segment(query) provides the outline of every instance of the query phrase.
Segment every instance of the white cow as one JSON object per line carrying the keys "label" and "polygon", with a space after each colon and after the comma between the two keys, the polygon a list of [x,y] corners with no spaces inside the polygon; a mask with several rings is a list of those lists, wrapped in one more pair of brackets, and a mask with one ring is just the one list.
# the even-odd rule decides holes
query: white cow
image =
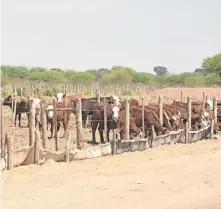
{"label": "white cow", "polygon": [[60,92],[56,94],[57,103],[58,102],[62,102],[64,97],[67,95],[65,94]]}

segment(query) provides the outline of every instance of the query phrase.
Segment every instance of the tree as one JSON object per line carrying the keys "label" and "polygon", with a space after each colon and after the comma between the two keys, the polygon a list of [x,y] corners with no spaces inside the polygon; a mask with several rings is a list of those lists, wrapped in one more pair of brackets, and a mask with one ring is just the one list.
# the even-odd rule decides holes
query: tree
{"label": "tree", "polygon": [[30,72],[26,67],[20,66],[1,66],[1,71],[2,75],[8,76],[10,78],[27,78],[29,76]]}
{"label": "tree", "polygon": [[181,78],[180,74],[174,74],[167,77],[167,82],[173,85],[176,85],[181,84]]}
{"label": "tree", "polygon": [[205,72],[205,69],[203,68],[196,68],[194,72],[203,74],[204,76]]}
{"label": "tree", "polygon": [[168,71],[166,67],[162,66],[155,66],[154,68],[154,72],[158,75],[156,76],[160,76],[167,75]]}
{"label": "tree", "polygon": [[51,71],[63,72],[63,70],[59,68],[51,68]]}
{"label": "tree", "polygon": [[45,68],[39,67],[34,67],[32,68],[31,68],[30,72],[44,72],[48,69]]}
{"label": "tree", "polygon": [[152,76],[149,74],[145,72],[136,72],[133,76],[132,81],[135,83],[149,83],[150,79],[154,76]]}
{"label": "tree", "polygon": [[221,53],[219,53],[215,55],[214,56],[205,58],[203,61],[202,66],[205,70],[206,74],[211,73],[213,73],[219,76],[221,76]]}

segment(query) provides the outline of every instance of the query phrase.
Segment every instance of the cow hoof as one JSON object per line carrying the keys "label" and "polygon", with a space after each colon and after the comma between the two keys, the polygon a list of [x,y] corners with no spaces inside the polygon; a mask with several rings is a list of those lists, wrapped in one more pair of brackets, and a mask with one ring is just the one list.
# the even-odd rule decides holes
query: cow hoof
{"label": "cow hoof", "polygon": [[48,137],[48,139],[52,139],[52,137]]}
{"label": "cow hoof", "polygon": [[98,144],[96,141],[92,140],[91,143],[92,144]]}

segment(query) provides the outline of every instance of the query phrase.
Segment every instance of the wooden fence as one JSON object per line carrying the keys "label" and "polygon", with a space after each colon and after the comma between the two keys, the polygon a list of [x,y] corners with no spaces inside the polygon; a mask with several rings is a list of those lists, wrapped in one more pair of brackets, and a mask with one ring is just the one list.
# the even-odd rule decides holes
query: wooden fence
{"label": "wooden fence", "polygon": [[[19,150],[12,150],[13,138],[6,134],[6,138],[5,143],[7,144],[7,148],[5,150],[1,140],[2,170],[7,163],[7,169],[11,169],[16,166],[32,164],[43,164],[48,159],[52,159],[56,161],[64,161],[68,162],[72,160],[97,157],[111,154],[113,155],[131,151],[143,150],[157,146],[166,144],[183,143],[191,143],[205,138],[209,135],[213,138],[213,130],[214,122],[216,122],[217,116],[217,101],[215,96],[214,99],[214,105],[213,110],[214,118],[211,122],[211,124],[199,131],[191,131],[191,106],[192,102],[191,97],[188,97],[188,121],[186,124],[186,128],[177,131],[173,131],[166,135],[156,136],[153,125],[151,128],[151,136],[145,139],[144,140],[144,135],[142,139],[130,140],[129,131],[130,124],[129,123],[129,118],[130,100],[126,98],[125,121],[125,139],[121,141],[116,141],[116,130],[113,130],[113,137],[111,142],[107,142],[107,109],[105,104],[104,113],[104,119],[105,123],[104,130],[104,138],[106,143],[95,146],[84,148],[85,142],[82,125],[81,116],[82,112],[81,99],[76,99],[75,118],[76,121],[77,149],[73,150],[70,150],[70,134],[66,133],[65,151],[59,151],[56,133],[55,133],[55,151],[49,150],[47,146],[48,143],[46,135],[46,109],[43,101],[41,104],[41,120],[42,128],[40,133],[35,126],[35,105],[30,100],[29,121],[29,146]],[[158,112],[161,124],[163,124],[163,97],[160,95],[158,102]],[[53,108],[54,113],[58,111],[66,111],[71,109],[69,108],[56,108],[56,102],[54,99]],[[142,123],[143,131],[145,126],[144,121],[144,102],[142,102]],[[206,97],[203,93],[203,104],[205,104]],[[54,114],[55,120],[56,122],[56,114]],[[13,114],[13,119],[15,115]],[[174,107],[176,109],[175,104]]]}
{"label": "wooden fence", "polygon": [[135,84],[122,85],[118,84],[102,85],[96,84],[88,85],[62,84],[58,84],[36,83],[25,83],[24,81],[24,83],[16,85],[7,85],[2,87],[2,92],[4,95],[7,91],[7,94],[13,94],[15,91],[15,95],[22,96],[31,96],[35,95],[42,96],[48,96],[56,92],[68,92],[71,94],[77,94],[82,93],[90,95],[109,95],[113,94],[121,96],[122,95],[126,94],[130,94],[130,92],[135,92],[133,93],[140,94],[149,92],[166,87],[162,85],[160,86],[154,86]]}

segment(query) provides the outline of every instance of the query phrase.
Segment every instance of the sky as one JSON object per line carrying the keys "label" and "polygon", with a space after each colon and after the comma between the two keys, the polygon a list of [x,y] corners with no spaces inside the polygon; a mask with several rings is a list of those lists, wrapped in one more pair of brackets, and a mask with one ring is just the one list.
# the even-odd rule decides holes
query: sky
{"label": "sky", "polygon": [[202,61],[205,57],[214,55],[221,52],[221,0],[1,0],[1,64],[18,65],[23,65],[29,67],[36,66],[50,68],[73,69],[79,71],[90,69],[109,68],[116,65],[120,65],[129,67],[141,72],[153,73],[153,67],[159,65],[167,67],[170,72],[178,73],[183,72],[190,72],[201,66]]}

